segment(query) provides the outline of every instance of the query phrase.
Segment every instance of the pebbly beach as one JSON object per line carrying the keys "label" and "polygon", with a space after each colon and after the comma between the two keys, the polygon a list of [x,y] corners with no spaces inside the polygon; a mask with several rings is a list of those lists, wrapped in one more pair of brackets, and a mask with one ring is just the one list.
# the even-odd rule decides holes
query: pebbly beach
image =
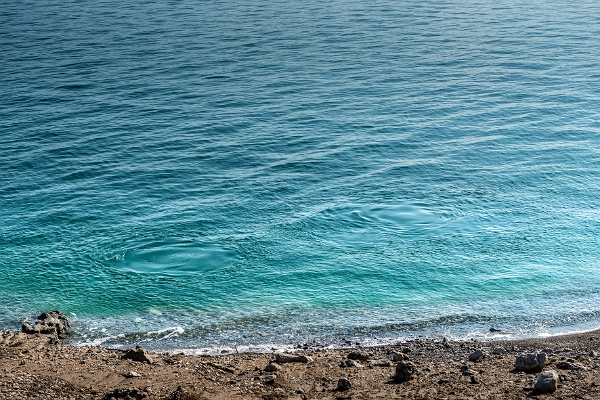
{"label": "pebbly beach", "polygon": [[152,353],[140,346],[125,350],[94,346],[76,346],[65,343],[70,327],[68,318],[56,311],[40,315],[34,324],[23,324],[22,332],[1,332],[0,337],[0,399],[161,399],[178,400],[188,399],[434,399],[600,399],[600,331],[518,340],[476,341],[455,341],[421,338],[386,346],[333,349],[306,349],[291,353],[234,353],[196,356],[168,353]]}

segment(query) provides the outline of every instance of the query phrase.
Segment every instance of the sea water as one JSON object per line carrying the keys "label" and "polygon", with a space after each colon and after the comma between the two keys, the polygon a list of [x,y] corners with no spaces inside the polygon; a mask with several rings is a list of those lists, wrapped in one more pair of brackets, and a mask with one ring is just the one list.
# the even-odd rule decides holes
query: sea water
{"label": "sea water", "polygon": [[0,12],[0,329],[18,329],[22,320],[57,308],[73,319],[73,342],[197,352],[223,349],[271,349],[300,345],[341,346],[351,343],[378,344],[420,336],[466,338],[537,336],[600,327],[600,5],[597,1],[477,0],[271,1],[2,0]]}

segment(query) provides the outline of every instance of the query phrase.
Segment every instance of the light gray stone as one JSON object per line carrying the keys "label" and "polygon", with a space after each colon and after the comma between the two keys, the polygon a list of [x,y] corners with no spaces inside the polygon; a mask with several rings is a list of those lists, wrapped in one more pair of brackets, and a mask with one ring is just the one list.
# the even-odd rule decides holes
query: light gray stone
{"label": "light gray stone", "polygon": [[548,361],[546,353],[541,353],[533,354],[531,353],[523,355],[517,356],[515,362],[515,369],[519,371],[523,371],[527,372],[532,371],[541,371]]}
{"label": "light gray stone", "polygon": [[392,366],[392,362],[390,360],[386,359],[380,359],[376,360],[373,360],[369,362],[369,365],[372,367],[390,367]]}
{"label": "light gray stone", "polygon": [[280,364],[296,362],[305,363],[312,362],[312,358],[302,355],[297,355],[280,354],[276,354],[275,357],[275,362]]}
{"label": "light gray stone", "polygon": [[534,386],[534,390],[539,393],[552,393],[557,390],[558,378],[558,374],[553,370],[543,371],[539,376]]}

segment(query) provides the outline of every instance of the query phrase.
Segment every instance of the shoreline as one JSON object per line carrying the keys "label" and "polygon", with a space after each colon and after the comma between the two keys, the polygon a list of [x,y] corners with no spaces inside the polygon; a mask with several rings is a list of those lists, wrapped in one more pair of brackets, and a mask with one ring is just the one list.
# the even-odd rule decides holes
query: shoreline
{"label": "shoreline", "polygon": [[[5,332],[0,335],[0,399],[34,398],[39,399],[264,399],[345,399],[395,398],[416,399],[524,399],[529,398],[600,399],[600,329],[586,332],[538,338],[476,341],[442,341],[425,338],[410,340],[392,345],[330,349],[299,349],[292,354],[306,357],[305,362],[294,362],[279,357],[279,364],[270,364],[276,357],[275,353],[231,353],[219,355],[191,355],[164,353],[146,353],[152,363],[123,359],[127,351],[99,346],[79,346],[63,343],[51,335]],[[548,360],[543,370],[555,370],[560,378],[555,394],[537,394],[533,389],[540,371],[526,372],[515,370],[515,358],[521,354],[546,352]],[[403,383],[394,380],[398,359],[406,358],[419,372]],[[341,378],[347,378],[350,388],[346,390],[337,389]],[[482,350],[482,358],[472,361],[473,353]]]}

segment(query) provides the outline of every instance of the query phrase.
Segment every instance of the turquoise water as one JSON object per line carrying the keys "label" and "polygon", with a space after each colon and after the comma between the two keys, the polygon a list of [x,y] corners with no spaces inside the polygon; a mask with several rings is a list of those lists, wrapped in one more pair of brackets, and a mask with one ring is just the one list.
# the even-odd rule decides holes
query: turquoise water
{"label": "turquoise water", "polygon": [[2,1],[0,19],[0,329],[18,329],[22,319],[57,308],[74,318],[73,342],[125,346],[138,342],[153,349],[207,351],[224,348],[263,349],[308,343],[337,346],[353,342],[372,344],[419,336],[473,338],[490,337],[489,327],[504,329],[507,337],[533,336],[600,327],[600,6],[597,2],[483,1],[211,1]]}

